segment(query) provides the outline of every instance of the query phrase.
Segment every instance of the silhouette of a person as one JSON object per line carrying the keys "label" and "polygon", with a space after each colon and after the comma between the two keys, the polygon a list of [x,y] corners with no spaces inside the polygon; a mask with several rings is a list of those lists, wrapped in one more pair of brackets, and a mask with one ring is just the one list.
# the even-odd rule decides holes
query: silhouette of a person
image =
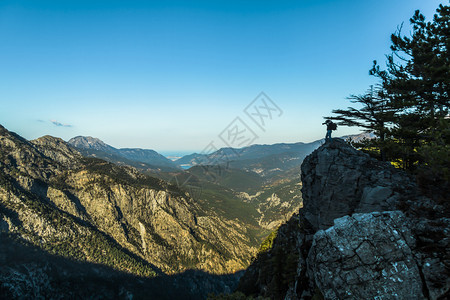
{"label": "silhouette of a person", "polygon": [[326,141],[331,140],[332,140],[331,134],[333,129],[334,129],[334,124],[331,120],[327,120],[321,125],[327,125],[327,132],[325,138]]}

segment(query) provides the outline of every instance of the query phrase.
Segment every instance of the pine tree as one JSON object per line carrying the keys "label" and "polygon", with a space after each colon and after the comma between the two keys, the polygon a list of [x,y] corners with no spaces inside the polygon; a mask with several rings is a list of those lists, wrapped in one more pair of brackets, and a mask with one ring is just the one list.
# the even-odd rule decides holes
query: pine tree
{"label": "pine tree", "polygon": [[326,117],[326,119],[335,120],[337,124],[345,126],[355,126],[363,128],[367,132],[375,134],[375,140],[366,140],[357,145],[361,148],[365,149],[373,155],[375,156],[377,152],[371,151],[375,148],[378,150],[380,158],[384,161],[386,160],[386,138],[389,131],[389,125],[392,121],[394,115],[394,111],[382,87],[372,88],[363,95],[352,95],[348,98],[351,103],[362,105],[361,108],[348,107],[347,109],[336,109],[331,112],[337,116]]}
{"label": "pine tree", "polygon": [[341,125],[357,126],[374,133],[377,138],[370,142],[365,142],[365,148],[372,147],[380,150],[382,159],[386,158],[394,164],[417,175],[419,182],[432,194],[440,194],[444,200],[450,191],[450,102],[449,97],[450,91],[450,6],[440,4],[432,21],[426,21],[420,11],[416,11],[410,21],[412,28],[410,36],[402,36],[402,26],[391,36],[391,54],[387,56],[386,68],[384,71],[375,60],[370,73],[380,79],[380,86],[376,94],[370,93],[350,97],[350,102],[362,104],[362,108],[358,109],[350,107],[345,110],[340,109],[332,111],[338,116],[327,118],[339,121]]}
{"label": "pine tree", "polygon": [[391,37],[392,44],[391,48],[392,52],[387,58],[387,70],[382,70],[375,60],[371,73],[381,79],[382,85],[390,100],[390,105],[397,110],[393,121],[395,125],[391,132],[391,137],[397,141],[397,158],[405,169],[414,170],[419,166],[427,163],[427,157],[422,155],[420,149],[423,146],[437,145],[444,146],[450,143],[450,135],[442,134],[450,121],[447,117],[449,113],[450,59],[449,49],[450,39],[450,6],[440,5],[432,21],[426,22],[424,17],[418,10],[410,20],[413,30],[411,36],[402,36],[401,27]]}

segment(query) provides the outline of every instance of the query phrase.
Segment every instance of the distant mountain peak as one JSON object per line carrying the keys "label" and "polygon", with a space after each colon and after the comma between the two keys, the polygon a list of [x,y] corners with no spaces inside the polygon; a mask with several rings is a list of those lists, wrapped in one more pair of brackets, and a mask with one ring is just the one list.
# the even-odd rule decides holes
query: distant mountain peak
{"label": "distant mountain peak", "polygon": [[116,149],[100,140],[100,139],[89,136],[78,136],[69,140],[68,143],[73,146],[78,148],[87,149],[100,150],[102,151]]}
{"label": "distant mountain peak", "polygon": [[46,135],[41,137],[40,137],[34,140],[34,141],[42,143],[46,143],[61,144],[61,143],[66,144],[66,142],[62,139],[61,138],[48,135]]}
{"label": "distant mountain peak", "polygon": [[[97,157],[118,164],[127,164],[135,167],[139,169],[154,169],[177,170],[179,167],[173,162],[157,152],[151,149],[129,148],[124,148],[118,149],[111,146],[99,139],[89,136],[78,136],[69,140],[67,143],[76,148],[84,154],[83,155]],[[143,162],[146,165],[142,165]]]}

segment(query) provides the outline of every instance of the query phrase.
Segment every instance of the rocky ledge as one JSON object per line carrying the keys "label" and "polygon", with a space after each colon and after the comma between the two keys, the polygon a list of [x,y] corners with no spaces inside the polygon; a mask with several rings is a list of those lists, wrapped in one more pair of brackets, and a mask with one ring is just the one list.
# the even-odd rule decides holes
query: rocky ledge
{"label": "rocky ledge", "polygon": [[321,146],[304,160],[302,167],[303,195],[304,206],[296,216],[280,228],[271,250],[259,255],[242,278],[238,290],[250,296],[260,296],[278,299],[448,299],[450,295],[450,220],[447,216],[445,207],[422,195],[413,179],[403,172],[386,163],[380,162],[353,148],[342,140],[336,139]]}

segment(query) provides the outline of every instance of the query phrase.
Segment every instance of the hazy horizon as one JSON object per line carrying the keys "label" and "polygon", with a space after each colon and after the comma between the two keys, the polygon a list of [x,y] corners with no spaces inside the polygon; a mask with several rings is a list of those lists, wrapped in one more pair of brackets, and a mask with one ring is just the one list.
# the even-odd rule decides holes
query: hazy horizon
{"label": "hazy horizon", "polygon": [[[187,150],[159,150],[151,148],[129,147],[116,147],[113,145],[106,143],[108,145],[118,149],[127,149],[125,148],[133,149],[154,150],[167,158],[172,157],[182,157],[186,155],[197,154],[209,154],[213,152],[204,152],[205,149]],[[303,144],[313,143],[325,139],[320,137],[319,139],[312,141],[305,142],[301,140],[294,142],[289,143],[285,142],[267,143],[254,143],[241,148],[252,146],[261,146],[281,144],[286,144],[305,143]],[[337,135],[333,138],[341,138],[347,135]],[[97,138],[90,136],[84,136],[86,137]],[[220,147],[219,149],[225,147]],[[68,140],[65,141],[68,142]],[[213,149],[208,149],[211,150]]]}

